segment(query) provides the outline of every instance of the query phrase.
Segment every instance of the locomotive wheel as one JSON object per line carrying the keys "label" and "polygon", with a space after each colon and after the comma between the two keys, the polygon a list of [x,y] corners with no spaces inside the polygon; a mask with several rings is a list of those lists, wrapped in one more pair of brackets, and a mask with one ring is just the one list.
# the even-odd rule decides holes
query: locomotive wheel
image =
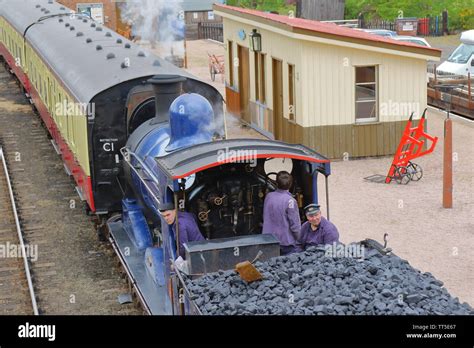
{"label": "locomotive wheel", "polygon": [[407,169],[411,175],[411,180],[415,181],[419,181],[423,176],[423,171],[420,165],[419,165],[415,163],[409,162],[409,164],[407,167]]}
{"label": "locomotive wheel", "polygon": [[405,166],[400,166],[402,167],[397,167],[397,169],[395,171],[395,177],[394,177],[398,184],[402,184],[404,185],[408,184],[411,180],[411,175],[410,173]]}

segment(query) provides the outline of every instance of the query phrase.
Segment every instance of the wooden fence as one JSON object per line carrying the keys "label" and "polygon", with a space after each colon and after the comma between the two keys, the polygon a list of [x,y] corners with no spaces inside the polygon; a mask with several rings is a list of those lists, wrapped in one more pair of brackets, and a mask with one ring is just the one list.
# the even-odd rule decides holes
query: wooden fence
{"label": "wooden fence", "polygon": [[221,23],[210,23],[202,22],[198,24],[198,38],[201,39],[211,39],[216,41],[223,42],[223,24]]}
{"label": "wooden fence", "polygon": [[[448,21],[448,13],[447,11],[442,14],[443,15],[416,19],[418,22],[418,30],[417,35],[422,36],[441,36],[445,34],[449,33]],[[397,28],[396,21],[391,21],[375,19],[371,20],[365,20],[363,16],[359,16],[358,20],[359,24],[359,28],[370,29],[383,29],[387,30],[396,31]]]}

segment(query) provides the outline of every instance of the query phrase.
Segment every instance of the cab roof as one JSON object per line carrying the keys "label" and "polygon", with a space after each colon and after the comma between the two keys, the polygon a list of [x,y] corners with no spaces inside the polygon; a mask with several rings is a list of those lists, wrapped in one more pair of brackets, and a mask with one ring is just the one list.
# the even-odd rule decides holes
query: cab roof
{"label": "cab roof", "polygon": [[157,163],[160,168],[169,178],[174,180],[184,178],[201,171],[228,163],[232,163],[236,162],[240,163],[262,158],[288,158],[306,161],[316,164],[317,170],[326,176],[330,174],[329,159],[309,148],[303,145],[289,144],[277,141],[258,139],[229,139],[196,145],[173,152],[163,157],[156,158]]}

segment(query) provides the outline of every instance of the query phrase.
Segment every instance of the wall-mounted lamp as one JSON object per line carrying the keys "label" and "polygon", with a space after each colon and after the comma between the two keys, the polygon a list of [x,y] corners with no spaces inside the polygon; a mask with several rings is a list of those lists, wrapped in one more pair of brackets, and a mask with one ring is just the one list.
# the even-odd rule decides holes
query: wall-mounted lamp
{"label": "wall-mounted lamp", "polygon": [[262,48],[261,41],[261,34],[256,31],[258,30],[254,29],[253,29],[249,36],[250,38],[250,49],[255,52],[261,52]]}

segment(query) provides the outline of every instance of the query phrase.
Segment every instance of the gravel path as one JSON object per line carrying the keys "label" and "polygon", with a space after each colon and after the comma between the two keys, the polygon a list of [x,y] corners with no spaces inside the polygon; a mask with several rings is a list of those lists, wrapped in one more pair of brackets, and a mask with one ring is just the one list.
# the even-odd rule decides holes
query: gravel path
{"label": "gravel path", "polygon": [[[129,291],[119,272],[112,249],[108,244],[99,242],[91,218],[85,214],[78,196],[74,189],[74,183],[65,173],[61,159],[54,150],[39,116],[33,112],[31,106],[12,77],[1,65],[0,70],[0,140],[4,142],[6,154],[11,164],[13,185],[16,189],[21,218],[24,229],[26,243],[38,249],[37,260],[31,263],[33,277],[40,313],[50,315],[109,315],[113,314],[132,315],[143,314],[132,304],[119,305],[117,298],[120,295]],[[17,154],[21,155],[21,162],[14,161]],[[0,313],[5,309],[0,301]],[[0,258],[0,268],[5,263]]]}
{"label": "gravel path", "polygon": [[[446,210],[441,207],[442,189],[442,176],[443,122],[446,114],[430,109],[428,116],[428,132],[441,138],[434,153],[415,161],[423,167],[424,177],[418,182],[413,182],[406,186],[377,184],[366,182],[362,178],[374,174],[386,175],[392,159],[390,157],[333,162],[330,183],[330,196],[331,218],[339,228],[341,235],[341,240],[345,243],[371,238],[381,240],[385,231],[390,235],[389,244],[399,256],[407,260],[415,267],[425,272],[432,272],[437,278],[442,280],[449,291],[462,300],[474,305],[474,229],[474,124],[460,119],[454,119],[454,150],[458,159],[454,164],[454,209]],[[194,58],[189,61],[189,71],[206,81],[210,81],[207,65],[207,51],[222,55],[226,52],[220,45],[204,40],[188,41],[188,53]],[[263,137],[252,129],[241,127],[239,121],[231,116],[227,116],[227,126],[230,137]],[[432,45],[443,49],[443,57],[447,57],[459,43],[459,34],[453,36],[427,39]],[[320,178],[320,198],[324,207],[324,180]],[[223,91],[221,80],[217,77],[215,85]]]}
{"label": "gravel path", "polygon": [[[439,141],[434,153],[416,160],[424,169],[424,175],[420,182],[412,182],[407,185],[389,184],[378,184],[367,182],[362,178],[374,174],[386,175],[392,159],[388,157],[382,158],[332,162],[332,174],[329,178],[330,186],[330,217],[339,229],[342,242],[346,243],[371,238],[381,241],[385,232],[389,234],[389,245],[397,255],[407,260],[415,267],[425,272],[431,272],[437,278],[443,281],[449,292],[472,305],[474,305],[474,123],[458,119],[453,120],[454,137],[453,142],[454,160],[454,209],[442,209],[442,182],[443,126],[444,114],[432,109],[428,111],[428,133],[440,137]],[[324,180],[319,178],[320,189],[324,189]],[[324,198],[322,196],[323,214],[326,214]]]}

